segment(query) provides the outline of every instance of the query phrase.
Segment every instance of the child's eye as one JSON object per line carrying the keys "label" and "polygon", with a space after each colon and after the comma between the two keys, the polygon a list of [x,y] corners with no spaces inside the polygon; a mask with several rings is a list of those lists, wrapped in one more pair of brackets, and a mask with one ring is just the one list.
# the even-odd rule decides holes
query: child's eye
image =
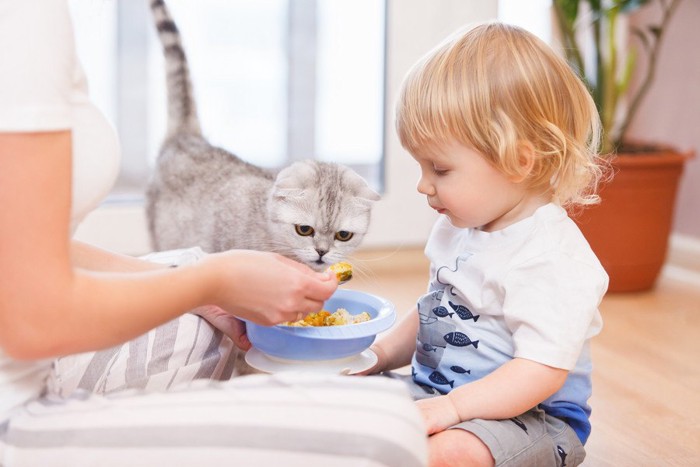
{"label": "child's eye", "polygon": [[448,173],[448,169],[434,167],[433,170],[434,174],[440,176],[444,175]]}

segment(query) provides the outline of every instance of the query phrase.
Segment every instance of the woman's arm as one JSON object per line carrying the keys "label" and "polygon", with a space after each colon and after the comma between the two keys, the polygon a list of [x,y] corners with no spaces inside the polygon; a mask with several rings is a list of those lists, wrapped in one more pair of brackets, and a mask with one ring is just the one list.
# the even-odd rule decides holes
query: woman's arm
{"label": "woman's arm", "polygon": [[459,422],[477,418],[488,419],[508,419],[519,415],[536,406],[561,388],[567,377],[568,371],[547,366],[530,360],[515,358],[483,378],[456,388],[446,395],[423,400],[417,402],[428,427],[428,434],[439,432]]}
{"label": "woman's arm", "polygon": [[[73,241],[71,245],[71,256],[75,267],[84,268],[92,271],[113,272],[130,272],[163,269],[169,267],[164,264],[156,263],[104,250],[79,241]],[[232,339],[237,347],[245,351],[253,347],[247,337],[245,323],[233,315],[214,305],[204,305],[188,311],[200,316],[206,320],[213,326]]]}
{"label": "woman's arm", "polygon": [[71,191],[71,133],[66,131],[39,133],[0,133],[0,198],[3,204],[0,216],[0,347],[15,358],[40,358],[102,348],[124,342],[201,305],[213,304],[239,316],[264,324],[271,324],[295,319],[298,313],[317,311],[338,285],[330,274],[320,274],[278,255],[248,251],[232,251],[209,256],[194,264],[174,269],[170,268],[129,273],[95,272],[73,267],[69,234]]}
{"label": "woman's arm", "polygon": [[166,267],[165,265],[143,260],[138,258],[109,251],[79,241],[73,240],[71,243],[71,249],[70,253],[73,266],[77,268],[85,269],[90,271],[113,272],[131,272],[162,269]]}

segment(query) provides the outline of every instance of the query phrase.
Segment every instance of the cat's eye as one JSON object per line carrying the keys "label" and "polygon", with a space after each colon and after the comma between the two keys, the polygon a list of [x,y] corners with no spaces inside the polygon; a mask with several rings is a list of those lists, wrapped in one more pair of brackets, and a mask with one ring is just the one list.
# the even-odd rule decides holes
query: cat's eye
{"label": "cat's eye", "polygon": [[342,242],[346,242],[350,240],[354,235],[354,233],[346,231],[339,231],[335,233],[335,239]]}
{"label": "cat's eye", "polygon": [[311,236],[313,235],[315,231],[314,231],[313,227],[306,225],[300,225],[296,224],[295,227],[296,233],[301,236]]}

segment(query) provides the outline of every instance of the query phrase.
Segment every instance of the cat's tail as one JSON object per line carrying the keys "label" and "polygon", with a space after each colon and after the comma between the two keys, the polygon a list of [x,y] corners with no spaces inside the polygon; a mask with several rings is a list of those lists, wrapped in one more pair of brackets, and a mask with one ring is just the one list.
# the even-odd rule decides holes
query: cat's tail
{"label": "cat's tail", "polygon": [[162,45],[166,65],[168,114],[167,137],[183,132],[201,134],[201,130],[194,98],[189,68],[179,31],[169,12],[164,0],[150,0],[150,5],[159,39]]}

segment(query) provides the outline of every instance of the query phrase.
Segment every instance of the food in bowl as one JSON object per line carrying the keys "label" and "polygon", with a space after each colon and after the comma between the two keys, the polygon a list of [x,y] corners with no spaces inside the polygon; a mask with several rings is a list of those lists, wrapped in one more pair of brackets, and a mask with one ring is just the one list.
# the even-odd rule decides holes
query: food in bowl
{"label": "food in bowl", "polygon": [[346,262],[339,262],[330,266],[328,269],[335,273],[337,280],[341,283],[349,281],[352,277],[353,273],[351,264]]}
{"label": "food in bowl", "polygon": [[254,347],[268,356],[284,360],[306,361],[339,359],[358,355],[367,349],[374,341],[377,334],[390,328],[394,322],[396,317],[394,305],[386,299],[367,293],[355,290],[339,289],[323,304],[322,308],[328,310],[346,309],[352,316],[366,311],[372,319],[347,326],[264,326],[246,320],[248,338]]}
{"label": "food in bowl", "polygon": [[282,323],[283,326],[298,326],[302,327],[307,326],[334,326],[354,324],[371,320],[371,316],[365,311],[355,315],[350,314],[350,312],[344,308],[338,308],[335,312],[331,313],[325,309],[318,312],[312,312],[300,320]]}

